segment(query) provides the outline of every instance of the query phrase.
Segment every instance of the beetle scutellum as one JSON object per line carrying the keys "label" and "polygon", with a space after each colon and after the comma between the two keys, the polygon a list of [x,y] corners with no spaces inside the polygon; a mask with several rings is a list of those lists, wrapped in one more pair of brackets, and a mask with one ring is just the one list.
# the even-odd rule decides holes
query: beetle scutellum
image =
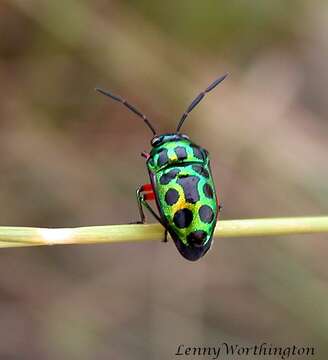
{"label": "beetle scutellum", "polygon": [[[154,135],[151,141],[152,148],[150,153],[143,152],[142,156],[146,158],[146,163],[151,183],[140,186],[137,190],[137,198],[140,215],[140,223],[145,223],[145,216],[143,210],[144,205],[151,213],[165,228],[165,240],[168,231],[182,256],[189,260],[194,261],[200,258],[210,249],[220,207],[210,169],[209,154],[205,149],[192,142],[187,135],[180,133],[180,129],[191,111],[195,108],[208,92],[212,90],[226,78],[227,74],[216,80],[195,98],[181,117],[175,132],[157,135],[154,128],[145,115],[125,100],[106,91],[96,88],[97,91],[121,103],[142,118]],[[147,201],[155,200],[159,214],[155,212]]]}

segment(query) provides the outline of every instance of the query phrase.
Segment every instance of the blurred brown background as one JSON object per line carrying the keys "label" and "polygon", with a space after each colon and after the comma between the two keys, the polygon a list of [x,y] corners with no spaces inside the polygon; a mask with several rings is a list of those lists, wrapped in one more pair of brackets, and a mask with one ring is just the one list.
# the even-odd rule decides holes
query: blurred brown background
{"label": "blurred brown background", "polygon": [[[56,227],[126,223],[137,219],[134,188],[148,180],[145,165],[140,152],[149,149],[150,133],[141,120],[116,103],[96,94],[93,89],[100,86],[124,96],[149,116],[160,131],[167,132],[175,128],[179,117],[195,95],[219,75],[229,72],[231,76],[194,111],[184,126],[184,131],[211,152],[213,174],[224,205],[222,219],[328,214],[327,156],[328,4],[324,1],[234,1],[188,0],[161,2],[143,0],[77,1],[5,0],[0,3],[0,103],[1,225]],[[157,242],[23,249],[2,249],[0,255],[0,359],[173,359],[178,344],[214,346],[223,341],[246,344],[265,342],[279,345],[310,344],[316,347],[316,359],[326,359],[328,355],[327,235],[272,238],[217,239],[211,252],[198,263],[189,263],[180,256],[172,243]]]}

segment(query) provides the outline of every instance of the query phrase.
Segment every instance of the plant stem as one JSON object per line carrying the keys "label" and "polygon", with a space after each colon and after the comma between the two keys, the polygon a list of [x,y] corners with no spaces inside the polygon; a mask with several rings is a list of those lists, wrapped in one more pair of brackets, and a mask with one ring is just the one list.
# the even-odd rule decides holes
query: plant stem
{"label": "plant stem", "polygon": [[[133,241],[158,240],[163,238],[163,228],[158,224],[147,224],[143,225],[117,225],[95,226],[72,228],[51,228],[13,227],[0,227],[0,248],[10,247],[69,244],[91,244]],[[270,236],[300,234],[323,233],[328,232],[328,216],[322,217],[304,217],[282,218],[254,219],[232,220],[225,220],[219,221],[216,227],[214,237],[239,237]]]}

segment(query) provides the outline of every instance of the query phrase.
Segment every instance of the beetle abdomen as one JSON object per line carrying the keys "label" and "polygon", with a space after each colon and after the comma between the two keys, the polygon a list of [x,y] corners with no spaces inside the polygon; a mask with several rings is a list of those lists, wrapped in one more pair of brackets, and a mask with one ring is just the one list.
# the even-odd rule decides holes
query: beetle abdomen
{"label": "beetle abdomen", "polygon": [[158,171],[155,175],[156,186],[155,184],[157,202],[161,216],[168,225],[168,229],[178,248],[182,255],[186,257],[190,260],[196,260],[204,254],[209,249],[214,229],[216,224],[217,212],[217,201],[213,181],[207,164],[193,163],[189,163],[174,167],[171,167]]}

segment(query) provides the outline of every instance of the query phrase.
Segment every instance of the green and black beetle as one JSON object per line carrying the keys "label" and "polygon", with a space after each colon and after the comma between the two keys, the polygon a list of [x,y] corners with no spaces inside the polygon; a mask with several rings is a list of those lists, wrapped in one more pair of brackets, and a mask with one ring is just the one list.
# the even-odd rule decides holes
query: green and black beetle
{"label": "green and black beetle", "polygon": [[[140,186],[137,190],[137,198],[141,218],[140,223],[145,223],[145,216],[143,210],[143,206],[147,208],[165,229],[165,240],[168,231],[182,256],[189,260],[194,261],[200,258],[210,249],[220,207],[219,201],[212,178],[209,160],[209,153],[203,148],[192,142],[187,135],[180,133],[181,127],[191,111],[195,108],[208,92],[212,90],[226,78],[227,74],[216,80],[195,98],[183,114],[178,124],[176,132],[158,135],[146,116],[125,100],[106,91],[100,89],[96,90],[123,104],[132,111],[143,119],[154,135],[151,141],[152,148],[150,153],[143,152],[142,156],[146,158],[146,163],[151,183]],[[148,202],[155,199],[159,214],[155,212]]]}

